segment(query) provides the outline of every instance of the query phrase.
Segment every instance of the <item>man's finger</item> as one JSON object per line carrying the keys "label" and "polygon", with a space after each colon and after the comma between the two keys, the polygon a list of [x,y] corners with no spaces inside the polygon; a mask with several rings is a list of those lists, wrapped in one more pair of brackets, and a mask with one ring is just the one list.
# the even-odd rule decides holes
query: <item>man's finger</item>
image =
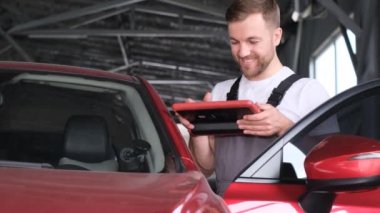
{"label": "man's finger", "polygon": [[268,104],[257,104],[261,110],[266,110],[275,108],[271,105],[269,104]]}
{"label": "man's finger", "polygon": [[210,92],[206,92],[206,94],[204,96],[203,101],[207,102],[212,101],[212,96]]}
{"label": "man's finger", "polygon": [[193,129],[194,127],[194,125],[192,124],[186,119],[180,116],[178,117],[180,121],[180,123],[182,123],[186,128],[190,129]]}

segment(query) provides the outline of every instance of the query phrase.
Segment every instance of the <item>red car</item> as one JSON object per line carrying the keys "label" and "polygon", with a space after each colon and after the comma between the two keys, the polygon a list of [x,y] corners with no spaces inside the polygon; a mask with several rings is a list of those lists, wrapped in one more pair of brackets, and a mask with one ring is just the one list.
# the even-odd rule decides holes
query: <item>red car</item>
{"label": "red car", "polygon": [[380,193],[377,188],[380,182],[380,149],[378,141],[380,137],[380,112],[379,107],[380,81],[371,82],[348,91],[332,99],[307,116],[284,135],[272,142],[262,154],[243,170],[227,190],[223,199],[214,193],[203,176],[197,169],[182,137],[166,108],[153,88],[144,80],[136,77],[75,67],[17,62],[0,62],[0,212],[201,212],[378,212],[380,208]]}

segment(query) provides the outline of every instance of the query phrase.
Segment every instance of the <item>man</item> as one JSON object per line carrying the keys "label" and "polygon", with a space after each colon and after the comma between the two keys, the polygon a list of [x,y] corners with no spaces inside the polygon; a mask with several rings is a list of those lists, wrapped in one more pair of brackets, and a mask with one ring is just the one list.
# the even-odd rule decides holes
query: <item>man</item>
{"label": "man", "polygon": [[[270,143],[274,138],[283,134],[298,120],[328,98],[328,94],[316,80],[304,78],[297,81],[288,89],[279,105],[275,107],[266,103],[273,90],[285,79],[295,73],[281,64],[276,52],[276,48],[281,41],[282,33],[280,26],[280,15],[279,8],[275,0],[235,0],[226,12],[226,18],[232,54],[235,60],[239,65],[242,72],[237,95],[240,100],[247,99],[256,102],[261,109],[260,113],[244,116],[243,119],[237,121],[238,127],[243,130],[244,136],[193,136],[189,143],[189,147],[200,169],[206,176],[211,175],[215,170],[218,194],[222,195],[229,184],[241,170],[259,155]],[[204,96],[204,101],[226,100],[226,96],[237,79],[232,79],[217,84],[213,89],[212,94],[208,93]],[[181,122],[189,129],[195,127],[188,121],[180,117]]]}

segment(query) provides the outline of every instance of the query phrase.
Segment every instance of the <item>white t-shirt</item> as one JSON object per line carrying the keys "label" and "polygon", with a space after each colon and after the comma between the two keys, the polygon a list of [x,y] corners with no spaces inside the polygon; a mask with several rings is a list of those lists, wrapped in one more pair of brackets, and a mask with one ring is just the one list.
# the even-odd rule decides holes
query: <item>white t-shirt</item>
{"label": "white t-shirt", "polygon": [[[288,118],[294,122],[298,121],[308,113],[329,98],[327,91],[324,88],[317,80],[308,78],[302,78],[294,83],[287,91],[280,104],[277,106],[278,110]],[[274,75],[267,79],[256,81],[251,81],[242,76],[239,86],[238,97],[239,100],[250,100],[256,103],[266,103],[273,89],[279,85],[283,80],[294,73],[294,72],[287,67],[284,67]],[[226,100],[226,94],[230,91],[231,87],[236,80],[236,78],[217,83],[212,91],[212,100],[217,101]]]}
{"label": "white t-shirt", "polygon": [[[258,137],[247,135],[240,136],[220,136],[216,137],[215,150],[215,168],[217,189],[219,194],[223,195],[224,191],[242,169],[259,155],[276,137]],[[315,80],[307,78],[302,78],[295,82],[286,92],[281,102],[276,108],[287,117],[294,122],[298,121],[308,113],[329,98],[328,94],[319,82]],[[283,80],[294,73],[288,67],[284,67],[270,78],[258,81],[250,81],[243,76],[240,81],[238,95],[238,100],[250,100],[257,103],[266,103],[273,89],[279,85]],[[217,84],[212,91],[212,100],[217,101],[226,100],[226,95],[230,90],[236,79],[232,79]]]}

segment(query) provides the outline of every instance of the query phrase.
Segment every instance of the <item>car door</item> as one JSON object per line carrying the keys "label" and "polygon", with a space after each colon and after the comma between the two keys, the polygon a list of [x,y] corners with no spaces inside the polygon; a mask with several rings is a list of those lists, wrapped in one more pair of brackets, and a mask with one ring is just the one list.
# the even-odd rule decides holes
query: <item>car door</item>
{"label": "car door", "polygon": [[[332,134],[344,134],[361,136],[375,139],[380,141],[380,80],[376,80],[355,87],[336,96],[323,104],[300,121],[284,135],[272,143],[270,147],[242,171],[226,191],[224,198],[233,212],[304,212],[299,203],[299,199],[307,191],[307,179],[303,164],[308,152],[323,139]],[[358,192],[337,194],[331,212],[380,212],[380,189],[370,189]]]}

